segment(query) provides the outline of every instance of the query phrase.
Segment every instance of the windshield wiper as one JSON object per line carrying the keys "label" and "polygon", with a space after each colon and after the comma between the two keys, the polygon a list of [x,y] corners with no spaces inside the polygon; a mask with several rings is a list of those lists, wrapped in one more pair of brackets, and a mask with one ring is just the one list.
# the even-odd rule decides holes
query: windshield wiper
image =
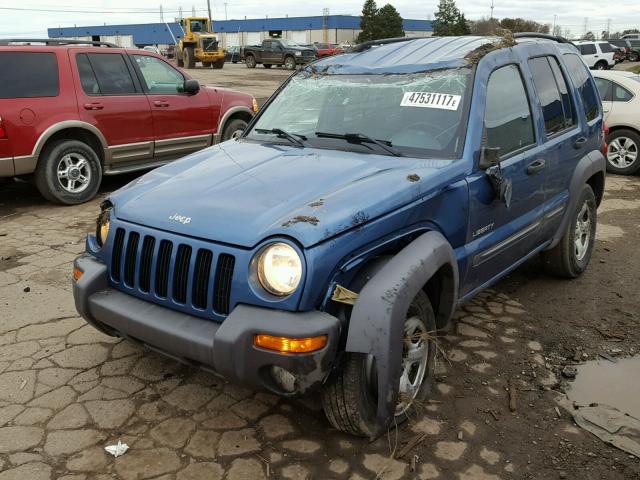
{"label": "windshield wiper", "polygon": [[280,128],[264,129],[256,128],[255,131],[262,134],[275,134],[279,138],[284,138],[297,145],[303,147],[307,145],[303,142],[307,140],[307,137],[303,135],[290,133]]}
{"label": "windshield wiper", "polygon": [[371,143],[376,145],[387,152],[398,157],[403,156],[402,153],[392,147],[392,142],[385,140],[380,140],[373,138],[361,133],[352,133],[340,134],[324,132],[315,132],[316,136],[322,138],[327,138],[344,139],[352,143]]}

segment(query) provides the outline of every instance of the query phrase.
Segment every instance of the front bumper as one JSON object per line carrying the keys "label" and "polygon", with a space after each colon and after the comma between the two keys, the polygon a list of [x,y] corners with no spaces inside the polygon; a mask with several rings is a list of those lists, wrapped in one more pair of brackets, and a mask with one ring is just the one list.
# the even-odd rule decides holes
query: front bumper
{"label": "front bumper", "polygon": [[[90,255],[81,255],[73,264],[84,273],[73,285],[76,309],[87,322],[107,334],[129,338],[175,359],[211,370],[237,383],[253,388],[265,389],[281,395],[302,394],[320,386],[328,376],[335,358],[340,334],[340,323],[338,319],[323,312],[291,312],[239,304],[222,323],[196,317],[147,302],[109,287],[107,266]],[[253,343],[254,335],[259,333],[296,338],[327,335],[328,339],[325,347],[318,351],[302,354],[285,354],[256,347]],[[292,374],[296,381],[283,384],[273,372],[273,367],[279,367]]]}

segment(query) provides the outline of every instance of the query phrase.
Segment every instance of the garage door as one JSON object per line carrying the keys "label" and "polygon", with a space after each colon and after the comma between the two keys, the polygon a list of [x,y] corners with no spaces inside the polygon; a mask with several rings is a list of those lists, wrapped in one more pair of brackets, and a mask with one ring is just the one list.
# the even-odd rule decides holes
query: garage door
{"label": "garage door", "polygon": [[240,44],[239,34],[237,33],[226,33],[226,47],[229,48],[227,47],[239,46]]}
{"label": "garage door", "polygon": [[291,39],[295,42],[303,45],[308,43],[307,38],[307,32],[308,31],[305,30],[301,31],[292,31],[291,33],[292,37]]}
{"label": "garage door", "polygon": [[260,32],[247,32],[247,45],[257,45],[261,44],[261,36]]}

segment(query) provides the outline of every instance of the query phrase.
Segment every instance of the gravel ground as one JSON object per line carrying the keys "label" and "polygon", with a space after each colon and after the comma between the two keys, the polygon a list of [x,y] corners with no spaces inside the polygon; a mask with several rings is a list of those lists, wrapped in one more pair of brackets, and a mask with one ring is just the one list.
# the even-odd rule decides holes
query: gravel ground
{"label": "gravel ground", "polygon": [[[606,444],[576,427],[569,412],[555,408],[567,385],[560,372],[567,365],[606,355],[634,355],[640,351],[640,265],[636,248],[640,241],[640,177],[608,177],[605,198],[599,212],[598,240],[590,268],[581,279],[566,282],[545,276],[535,258],[455,313],[456,323],[450,336],[441,339],[436,383],[430,401],[416,407],[410,420],[373,442],[344,435],[329,428],[315,397],[291,401],[237,387],[211,375],[164,358],[127,341],[106,337],[85,324],[74,311],[70,279],[73,258],[83,250],[83,238],[93,226],[102,196],[134,179],[133,175],[106,178],[99,198],[83,206],[61,208],[47,204],[30,184],[19,182],[0,185],[0,480],[160,479],[165,480],[270,479],[415,479],[497,480],[502,479],[640,479],[640,461]],[[287,71],[257,69],[247,78],[244,66],[195,73],[219,85],[244,79],[242,88],[258,96],[287,77]],[[102,447],[123,440],[132,448],[117,460],[105,453]],[[509,388],[514,393],[515,411],[509,410]]]}

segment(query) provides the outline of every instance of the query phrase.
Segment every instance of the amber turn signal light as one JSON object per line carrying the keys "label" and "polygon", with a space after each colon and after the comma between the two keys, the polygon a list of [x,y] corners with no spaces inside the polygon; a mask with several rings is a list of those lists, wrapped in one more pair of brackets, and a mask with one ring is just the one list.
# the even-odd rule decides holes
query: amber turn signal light
{"label": "amber turn signal light", "polygon": [[73,272],[73,278],[75,282],[79,281],[82,277],[84,273],[83,271],[76,267],[74,267]]}
{"label": "amber turn signal light", "polygon": [[322,349],[327,343],[327,335],[303,338],[296,338],[280,337],[262,334],[258,334],[254,336],[254,345],[266,349],[286,353],[306,353],[316,351]]}

